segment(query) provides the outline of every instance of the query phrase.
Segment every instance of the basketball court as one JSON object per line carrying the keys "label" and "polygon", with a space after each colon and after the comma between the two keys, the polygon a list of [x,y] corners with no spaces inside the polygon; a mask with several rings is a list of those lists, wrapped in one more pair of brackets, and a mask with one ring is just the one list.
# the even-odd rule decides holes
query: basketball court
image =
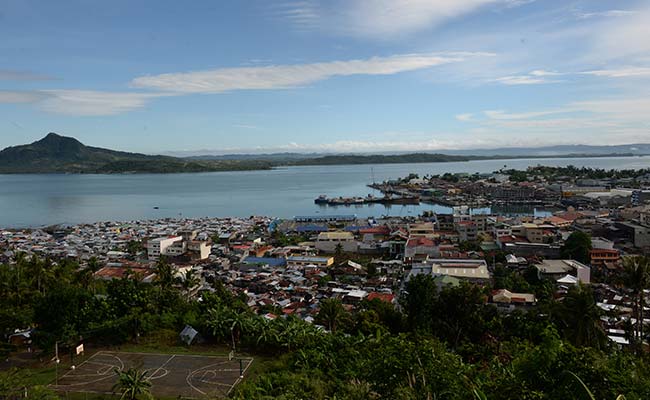
{"label": "basketball court", "polygon": [[179,355],[99,351],[78,365],[75,370],[60,371],[57,385],[53,383],[52,388],[60,391],[111,394],[117,379],[116,371],[125,371],[132,367],[145,372],[152,384],[151,391],[155,397],[183,397],[187,398],[218,397],[225,397],[242,378],[253,361],[251,358],[237,358],[231,360],[227,357],[196,355]]}

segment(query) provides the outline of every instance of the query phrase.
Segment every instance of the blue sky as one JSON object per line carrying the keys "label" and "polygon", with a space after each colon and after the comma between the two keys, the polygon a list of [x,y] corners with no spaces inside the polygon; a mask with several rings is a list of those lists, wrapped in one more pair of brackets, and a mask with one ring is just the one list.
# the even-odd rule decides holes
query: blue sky
{"label": "blue sky", "polygon": [[247,152],[404,151],[565,144],[618,144],[650,141],[650,1],[601,0],[353,0],[129,1],[58,1],[0,0],[0,147],[35,141],[51,131],[77,138],[90,145],[150,153],[175,152],[181,154]]}

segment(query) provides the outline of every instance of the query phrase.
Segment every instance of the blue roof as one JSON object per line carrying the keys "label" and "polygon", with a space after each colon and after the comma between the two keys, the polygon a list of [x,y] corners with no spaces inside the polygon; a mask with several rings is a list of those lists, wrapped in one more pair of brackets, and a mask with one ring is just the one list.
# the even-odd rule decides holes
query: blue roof
{"label": "blue roof", "polygon": [[300,226],[296,227],[296,231],[299,232],[323,232],[328,231],[328,227],[327,226],[315,225],[303,225],[305,226]]}
{"label": "blue roof", "polygon": [[308,256],[291,256],[287,258],[289,259],[287,260],[293,261],[314,262],[326,262],[332,257],[328,257]]}
{"label": "blue roof", "polygon": [[245,264],[266,264],[273,267],[278,267],[286,265],[286,261],[284,258],[264,257],[248,257],[243,260]]}
{"label": "blue roof", "polygon": [[354,225],[352,226],[348,226],[344,228],[344,230],[350,232],[354,232],[364,229],[370,228],[370,226],[358,226]]}
{"label": "blue roof", "polygon": [[351,221],[356,220],[357,216],[354,214],[349,215],[325,215],[303,216],[295,216],[294,219],[296,221]]}

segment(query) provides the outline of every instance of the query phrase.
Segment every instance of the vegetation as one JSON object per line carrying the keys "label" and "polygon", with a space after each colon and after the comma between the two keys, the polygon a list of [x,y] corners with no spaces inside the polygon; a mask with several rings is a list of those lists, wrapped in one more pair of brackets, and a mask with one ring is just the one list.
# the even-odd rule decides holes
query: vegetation
{"label": "vegetation", "polygon": [[[325,156],[271,155],[252,155],[182,158],[131,153],[86,146],[75,139],[51,133],[39,141],[26,145],[10,147],[0,151],[0,173],[99,173],[103,174],[122,173],[186,173],[219,171],[262,170],[280,166],[305,165],[381,164],[404,163],[456,162],[473,160],[526,158],[526,155],[514,156],[483,156],[418,153],[391,155],[329,155]],[[621,171],[617,173],[609,171],[594,170],[583,177],[597,177],[628,176],[632,171]],[[513,180],[522,181],[526,180],[529,174],[523,171],[505,171],[513,175]],[[566,167],[567,176],[577,176],[581,169],[573,167]],[[548,173],[542,166],[528,172],[541,174]],[[446,174],[443,179],[458,180],[457,176]],[[562,157],[583,157],[588,155],[582,154],[571,154]],[[616,154],[604,155],[600,154],[595,156],[623,156],[627,154]]]}
{"label": "vegetation", "polygon": [[150,380],[148,378],[146,373],[134,368],[130,368],[125,371],[122,371],[115,369],[115,373],[117,376],[117,381],[113,388],[113,391],[120,393],[120,399],[135,400],[139,398],[143,398],[148,399],[152,397],[150,391],[152,385]]}
{"label": "vegetation", "polygon": [[561,257],[567,259],[573,259],[585,264],[590,264],[590,252],[592,248],[591,239],[590,235],[580,231],[574,231],[567,239],[561,249]]}
{"label": "vegetation", "polygon": [[28,145],[10,147],[0,151],[0,173],[170,173],[193,172],[228,171],[236,170],[267,169],[271,167],[270,163],[262,160],[188,160],[172,157],[146,155],[142,154],[122,152],[86,146],[75,139],[50,133],[43,139]]}
{"label": "vegetation", "polygon": [[[588,391],[597,399],[615,399],[619,394],[630,400],[650,398],[650,368],[645,355],[610,347],[598,322],[601,316],[590,287],[576,286],[557,302],[549,292],[549,283],[526,271],[521,274],[500,270],[497,285],[513,290],[517,286],[539,295],[536,308],[503,314],[486,302],[492,288],[466,284],[439,288],[430,276],[419,275],[409,281],[400,299],[401,311],[381,300],[363,301],[352,314],[338,299],[321,300],[314,325],[293,316],[269,320],[248,308],[246,296],[229,292],[217,279],[213,284],[214,292],[202,294],[199,302],[185,295],[182,284],[175,281],[173,271],[163,258],[158,264],[159,278],[152,284],[141,283],[134,275],[89,287],[87,268],[80,268],[76,263],[18,256],[14,264],[0,266],[0,328],[5,335],[16,328],[39,327],[33,338],[41,351],[51,353],[57,341],[62,354],[82,341],[99,345],[148,342],[160,337],[175,337],[186,323],[196,328],[207,341],[207,348],[231,348],[271,359],[259,367],[230,394],[235,399],[436,399],[585,399]],[[17,386],[50,399],[54,395],[38,383],[12,371],[0,373],[0,397],[18,399]],[[140,370],[121,371],[116,389],[124,398],[147,398],[148,380]],[[647,259],[640,258],[628,265],[629,282],[647,278]],[[647,288],[647,280],[640,283],[634,294]],[[634,334],[645,338],[646,332],[638,331]],[[643,303],[634,313],[642,313]],[[579,377],[580,384],[568,371]]]}

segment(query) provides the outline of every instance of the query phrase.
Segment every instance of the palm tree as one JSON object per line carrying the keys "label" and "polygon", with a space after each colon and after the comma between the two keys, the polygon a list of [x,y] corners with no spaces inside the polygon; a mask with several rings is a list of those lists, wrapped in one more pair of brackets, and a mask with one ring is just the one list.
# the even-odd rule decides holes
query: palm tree
{"label": "palm tree", "polygon": [[590,346],[598,348],[604,347],[606,343],[606,336],[600,322],[600,318],[603,312],[597,305],[594,298],[593,291],[588,287],[581,284],[571,289],[562,302],[560,313],[560,317],[565,327],[564,331],[569,340],[577,346]]}
{"label": "palm tree", "polygon": [[113,392],[118,390],[121,394],[120,399],[136,400],[139,397],[143,397],[147,399],[152,399],[151,390],[152,385],[146,373],[135,368],[131,368],[125,371],[121,371],[115,368],[115,372],[118,378],[117,382],[113,388]]}
{"label": "palm tree", "polygon": [[163,289],[167,289],[171,288],[174,282],[174,278],[175,270],[173,266],[167,262],[164,256],[161,256],[157,263],[156,268],[156,281],[159,286]]}
{"label": "palm tree", "polygon": [[196,277],[194,269],[188,269],[180,280],[183,288],[187,294],[188,301],[190,297],[190,290],[197,285],[200,281],[198,277]]}
{"label": "palm tree", "polygon": [[250,316],[244,313],[232,312],[232,310],[227,320],[230,327],[231,338],[233,351],[235,350],[236,345],[240,340],[242,333],[246,330],[251,326],[251,321]]}
{"label": "palm tree", "polygon": [[650,258],[638,256],[639,257],[628,257],[624,259],[624,271],[621,277],[621,281],[625,287],[631,290],[633,299],[633,314],[637,324],[632,324],[632,341],[635,345],[643,342],[644,334],[644,313],[645,299],[644,290],[650,288]]}
{"label": "palm tree", "polygon": [[329,331],[335,332],[339,324],[342,320],[345,314],[345,310],[340,300],[336,299],[324,299],[320,304],[320,309],[318,314],[317,319],[326,325]]}

